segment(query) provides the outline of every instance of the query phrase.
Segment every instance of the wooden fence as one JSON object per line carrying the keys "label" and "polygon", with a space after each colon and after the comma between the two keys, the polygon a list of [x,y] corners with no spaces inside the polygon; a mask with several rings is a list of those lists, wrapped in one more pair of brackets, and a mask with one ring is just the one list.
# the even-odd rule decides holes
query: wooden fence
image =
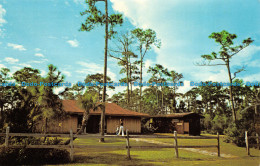
{"label": "wooden fence", "polygon": [[[257,146],[257,149],[260,149],[259,142],[259,136],[256,132],[256,136],[248,136],[248,131],[245,131],[245,139],[246,147],[247,155],[251,156],[250,155],[250,146]],[[250,144],[249,141],[250,138],[252,138],[256,139],[256,143],[258,144]]]}
{"label": "wooden fence", "polygon": [[[175,149],[175,154],[176,158],[179,158],[179,151],[178,153],[179,148],[210,148],[212,147],[217,148],[218,153],[218,157],[220,157],[220,145],[219,134],[217,134],[217,137],[207,136],[177,136],[177,132],[175,130],[174,135],[175,136],[170,136],[148,135],[136,135],[130,136],[127,129],[126,134],[126,136],[116,136],[108,135],[104,136],[90,135],[74,135],[71,129],[70,134],[47,134],[25,133],[10,133],[10,128],[8,127],[7,126],[6,133],[0,133],[0,136],[4,136],[5,138],[5,144],[1,145],[0,146],[0,147],[19,148],[69,148],[70,150],[70,157],[72,162],[74,159],[74,148],[126,148],[127,152],[127,159],[131,159],[130,153],[130,149],[135,148],[173,148]],[[13,136],[20,137],[57,137],[70,138],[70,144],[68,145],[9,145],[9,137],[12,137],[10,136],[15,137]],[[126,146],[118,145],[114,146],[110,146],[102,145],[101,146],[95,145],[74,145],[73,142],[73,137],[82,138],[121,138],[126,139]],[[131,146],[129,140],[133,138],[173,138],[174,140],[174,144],[172,145],[166,145],[162,146],[158,145],[146,146]],[[178,145],[178,139],[217,139],[216,145],[212,145],[196,146],[192,145],[186,146]]]}

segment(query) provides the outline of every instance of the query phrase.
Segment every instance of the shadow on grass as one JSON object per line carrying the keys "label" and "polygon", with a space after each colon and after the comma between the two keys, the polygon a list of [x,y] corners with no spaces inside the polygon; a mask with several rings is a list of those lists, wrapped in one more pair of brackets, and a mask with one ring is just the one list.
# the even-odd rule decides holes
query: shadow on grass
{"label": "shadow on grass", "polygon": [[260,155],[250,155],[249,157],[255,158],[259,158],[260,156]]}
{"label": "shadow on grass", "polygon": [[85,164],[98,164],[115,165],[119,165],[134,166],[138,165],[147,166],[153,166],[154,164],[150,163],[154,161],[152,161],[137,159],[136,159],[134,155],[130,156],[133,158],[130,160],[128,160],[126,156],[126,155],[115,154],[107,153],[101,153],[97,154],[93,154],[89,156],[81,155],[75,155],[75,163],[80,164],[84,163]]}

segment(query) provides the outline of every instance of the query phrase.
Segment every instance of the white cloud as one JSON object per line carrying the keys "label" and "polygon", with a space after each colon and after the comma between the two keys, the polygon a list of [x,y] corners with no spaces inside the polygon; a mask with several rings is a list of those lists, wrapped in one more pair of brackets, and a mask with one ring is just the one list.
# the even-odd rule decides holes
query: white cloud
{"label": "white cloud", "polygon": [[183,81],[184,86],[178,86],[178,90],[176,91],[179,93],[183,93],[183,94],[190,90],[191,89],[193,88],[190,86],[190,81],[186,80]]}
{"label": "white cloud", "polygon": [[59,39],[57,37],[53,36],[48,36],[49,39]]}
{"label": "white cloud", "polygon": [[54,88],[53,93],[54,91],[54,94],[58,95],[60,93],[64,91],[66,87],[61,86],[63,87],[58,87]]}
{"label": "white cloud", "polygon": [[125,86],[118,86],[117,88],[116,86],[114,90],[108,89],[107,88],[107,92],[105,93],[107,93],[109,97],[111,97],[115,94],[119,92],[122,92],[127,89],[126,88]]}
{"label": "white cloud", "polygon": [[36,53],[37,52],[42,50],[39,48],[35,48]]}
{"label": "white cloud", "polygon": [[[229,78],[228,80],[228,74],[226,70],[224,69],[217,68],[214,72],[214,70],[211,70],[215,68],[213,67],[204,67],[206,68],[202,71],[209,71],[207,72],[201,72],[193,71],[189,74],[193,75],[194,78],[196,78],[196,80],[190,80],[192,81],[197,82],[204,81],[202,82],[206,81],[221,82],[221,81],[224,82],[228,82]],[[209,70],[210,68],[212,69],[210,70]]]}
{"label": "white cloud", "polygon": [[27,63],[34,63],[38,64],[46,62],[46,60],[42,60],[40,61],[30,61]]}
{"label": "white cloud", "polygon": [[252,74],[248,76],[246,76],[242,78],[245,82],[248,81],[258,81],[259,83],[260,79],[259,81],[260,75],[260,73],[255,73],[257,74]]}
{"label": "white cloud", "polygon": [[4,26],[2,25],[7,22],[4,18],[4,17],[6,13],[6,11],[0,3],[0,26]]}
{"label": "white cloud", "polygon": [[14,72],[19,70],[23,68],[22,67],[14,66],[12,66],[12,71],[14,71]]}
{"label": "white cloud", "polygon": [[[143,76],[144,79],[150,79],[148,78],[152,75],[151,74],[147,72],[150,66],[151,67],[155,67],[153,66],[157,63],[151,60],[152,59],[148,59],[144,61]],[[138,67],[139,69],[139,64]]]}
{"label": "white cloud", "polygon": [[[79,70],[76,70],[76,72],[81,74],[85,74],[86,77],[89,74],[94,74],[99,73],[103,74],[103,66],[100,65],[95,63],[89,62],[78,62],[76,63],[80,65],[84,67],[83,68]],[[107,70],[107,74],[111,79],[112,81],[116,81],[117,79],[116,74],[114,72],[113,73],[109,67]]]}
{"label": "white cloud", "polygon": [[155,62],[151,61],[153,60],[148,59],[146,60],[145,60],[144,64],[144,68],[148,70],[150,66],[151,66],[151,67],[155,65]]}
{"label": "white cloud", "polygon": [[1,29],[0,27],[0,37],[3,36],[4,36],[4,30],[6,29]]}
{"label": "white cloud", "polygon": [[68,40],[67,43],[69,43],[71,47],[78,47],[79,46],[79,42],[75,39],[73,40]]}
{"label": "white cloud", "polygon": [[45,56],[41,53],[36,53],[35,56],[39,57],[43,57]]}
{"label": "white cloud", "polygon": [[260,46],[252,45],[249,46],[241,51],[241,52],[238,53],[237,56],[244,57],[245,58],[250,57],[256,53],[260,51]]}
{"label": "white cloud", "polygon": [[65,1],[65,5],[70,6],[69,2],[67,1]]}
{"label": "white cloud", "polygon": [[63,72],[66,76],[70,77],[71,75],[72,74],[68,71],[64,71],[63,69],[62,74]]}
{"label": "white cloud", "polygon": [[85,0],[73,0],[74,3],[78,5],[83,5],[84,8],[86,8],[87,4],[86,6]]}
{"label": "white cloud", "polygon": [[[248,46],[248,47],[244,49],[235,56],[232,58],[231,63],[233,65],[240,66],[244,65],[248,65],[250,66],[255,65],[255,60],[252,60],[253,56],[260,52],[260,46],[252,45]],[[255,67],[257,67],[256,65]]]}
{"label": "white cloud", "polygon": [[4,60],[8,63],[13,64],[19,61],[19,59],[15,59],[10,57],[6,57]]}
{"label": "white cloud", "polygon": [[133,25],[144,29],[149,28],[153,29],[157,33],[157,37],[162,40],[162,45],[160,49],[153,49],[157,54],[156,60],[153,64],[157,63],[162,65],[170,70],[174,70],[180,73],[187,72],[191,71],[194,67],[193,60],[196,55],[183,53],[183,50],[186,50],[190,41],[186,41],[187,36],[190,35],[192,31],[188,29],[182,27],[187,27],[183,20],[178,19],[177,17],[179,13],[174,14],[175,10],[182,1],[178,0],[170,1],[146,0],[126,0],[122,1],[118,0],[111,0],[114,10],[122,13],[128,18],[129,18]]}
{"label": "white cloud", "polygon": [[39,74],[43,77],[46,76],[47,72],[44,70],[40,70],[41,73]]}
{"label": "white cloud", "polygon": [[12,47],[13,49],[21,51],[25,51],[26,50],[23,45],[14,44],[12,43],[8,43],[7,45],[8,47]]}
{"label": "white cloud", "polygon": [[250,67],[260,67],[259,63],[260,65],[260,60],[255,60],[250,62]]}
{"label": "white cloud", "polygon": [[[213,81],[218,79],[215,78],[224,79],[220,81],[225,81],[228,76],[222,71],[227,71],[222,67],[197,67],[194,63],[201,60],[200,55],[212,52],[208,51],[210,48],[215,49],[214,41],[211,41],[207,36],[218,27],[209,27],[210,24],[215,25],[208,22],[209,18],[214,18],[219,19],[221,27],[227,23],[221,22],[220,17],[213,16],[209,11],[202,10],[199,8],[197,3],[202,3],[202,5],[209,3],[213,3],[214,1],[209,2],[190,0],[185,1],[179,0],[169,1],[147,0],[111,0],[113,9],[124,14],[124,16],[128,18],[134,26],[146,29],[147,28],[153,29],[157,33],[157,37],[162,40],[162,45],[160,49],[153,48],[157,56],[154,64],[158,63],[169,69],[183,74],[185,78],[193,79],[197,81],[210,79]],[[231,63],[232,67],[243,64],[253,66],[250,64],[257,65],[253,60],[252,55],[259,52],[260,46],[254,46],[252,45],[245,49],[245,50],[238,54],[237,58],[233,57]],[[196,8],[189,10],[193,4],[196,4]],[[144,63],[149,63],[144,67],[147,68],[150,64],[150,60]],[[181,8],[185,9],[187,6],[187,10],[180,10]],[[207,17],[203,18],[200,17],[207,15]],[[200,23],[195,21],[200,20]],[[186,20],[182,18],[187,18]]]}
{"label": "white cloud", "polygon": [[20,63],[19,66],[26,67],[33,67],[29,64],[25,63]]}
{"label": "white cloud", "polygon": [[6,68],[6,66],[2,64],[0,64],[0,70],[2,68]]}

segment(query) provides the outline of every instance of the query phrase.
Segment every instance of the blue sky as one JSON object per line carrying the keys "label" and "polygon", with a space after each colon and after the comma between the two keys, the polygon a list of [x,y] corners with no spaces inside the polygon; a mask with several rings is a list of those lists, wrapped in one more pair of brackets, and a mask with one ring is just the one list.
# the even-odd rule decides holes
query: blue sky
{"label": "blue sky", "polygon": [[[193,64],[201,60],[200,55],[210,53],[218,50],[218,46],[208,36],[213,32],[218,32],[224,30],[237,34],[238,38],[236,41],[239,43],[245,38],[250,37],[255,40],[253,44],[240,53],[232,59],[232,72],[241,65],[246,65],[246,71],[237,76],[247,81],[260,81],[260,60],[259,56],[260,52],[260,0],[254,0],[247,1],[241,0],[172,0],[162,1],[158,0],[110,0],[109,7],[110,12],[119,12],[125,15],[125,24],[116,30],[122,31],[134,29],[135,27],[150,28],[156,31],[158,36],[162,41],[162,45],[161,49],[154,49],[148,53],[145,59],[145,71],[151,65],[158,63],[172,70],[183,73],[186,86],[179,90],[183,92],[190,88],[188,85],[189,81],[204,81],[208,80],[228,82],[227,73],[225,67],[200,67]],[[47,71],[47,64],[54,64],[66,77],[66,81],[74,83],[78,81],[83,81],[87,74],[103,73],[104,35],[104,28],[100,27],[90,32],[80,32],[79,28],[84,19],[80,14],[86,7],[83,0],[46,0],[42,1],[28,0],[0,0],[0,67],[8,67],[13,72],[25,66],[41,69],[43,76]],[[120,79],[119,70],[115,60],[109,58],[108,63],[108,75],[116,82]],[[144,77],[146,79],[150,76],[145,72]],[[98,2],[100,7],[104,7],[102,2]],[[115,92],[124,89],[119,87]],[[109,94],[113,94],[112,90]]]}

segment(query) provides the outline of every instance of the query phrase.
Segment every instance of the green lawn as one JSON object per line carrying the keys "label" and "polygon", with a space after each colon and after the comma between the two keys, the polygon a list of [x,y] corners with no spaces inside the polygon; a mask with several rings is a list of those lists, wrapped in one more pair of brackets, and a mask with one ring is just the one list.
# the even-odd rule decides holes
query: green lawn
{"label": "green lawn", "polygon": [[[246,155],[246,148],[244,147],[239,147],[233,144],[223,142],[224,138],[223,137],[225,136],[221,136],[220,139],[220,152],[222,153],[229,154],[240,157],[245,157]],[[215,139],[178,139],[178,145],[217,145],[217,140]],[[250,152],[252,157],[260,157],[260,151],[256,149],[252,148],[250,148]],[[175,139],[152,139],[154,140],[162,142],[169,143],[173,144],[174,140]],[[209,151],[213,152],[217,152],[217,148],[200,148],[200,149]],[[156,134],[159,135],[172,135],[170,134]],[[202,134],[202,136],[210,136],[207,134]],[[212,136],[217,136],[215,135],[209,135]]]}
{"label": "green lawn", "polygon": [[[211,156],[189,151],[181,149],[179,151],[180,158],[176,159],[175,154],[175,150],[171,148],[167,149],[131,149],[131,160],[127,160],[126,155],[126,151],[124,148],[120,149],[110,148],[105,149],[103,148],[75,148],[75,162],[67,165],[134,165],[175,165],[179,166],[186,165],[184,166],[193,165],[203,165],[207,166],[214,165],[237,165],[258,166],[260,163],[260,151],[255,149],[251,149],[252,157],[247,156],[246,153],[245,148],[241,148],[234,145],[228,143],[224,143],[221,138],[221,153],[230,154],[238,157],[230,158],[220,158],[216,156]],[[76,145],[104,145],[108,146],[119,145],[125,146],[125,139],[115,138],[111,138],[109,139],[105,139],[106,143],[99,143],[97,139],[76,139],[74,143]],[[188,140],[184,139],[178,139],[179,145],[212,145],[216,144],[216,140],[198,140],[192,139]],[[148,143],[139,141],[139,142],[130,139],[130,145],[155,145]],[[154,140],[169,143],[173,143],[173,139],[151,139]],[[216,152],[216,148],[204,148],[203,150],[211,151]]]}

